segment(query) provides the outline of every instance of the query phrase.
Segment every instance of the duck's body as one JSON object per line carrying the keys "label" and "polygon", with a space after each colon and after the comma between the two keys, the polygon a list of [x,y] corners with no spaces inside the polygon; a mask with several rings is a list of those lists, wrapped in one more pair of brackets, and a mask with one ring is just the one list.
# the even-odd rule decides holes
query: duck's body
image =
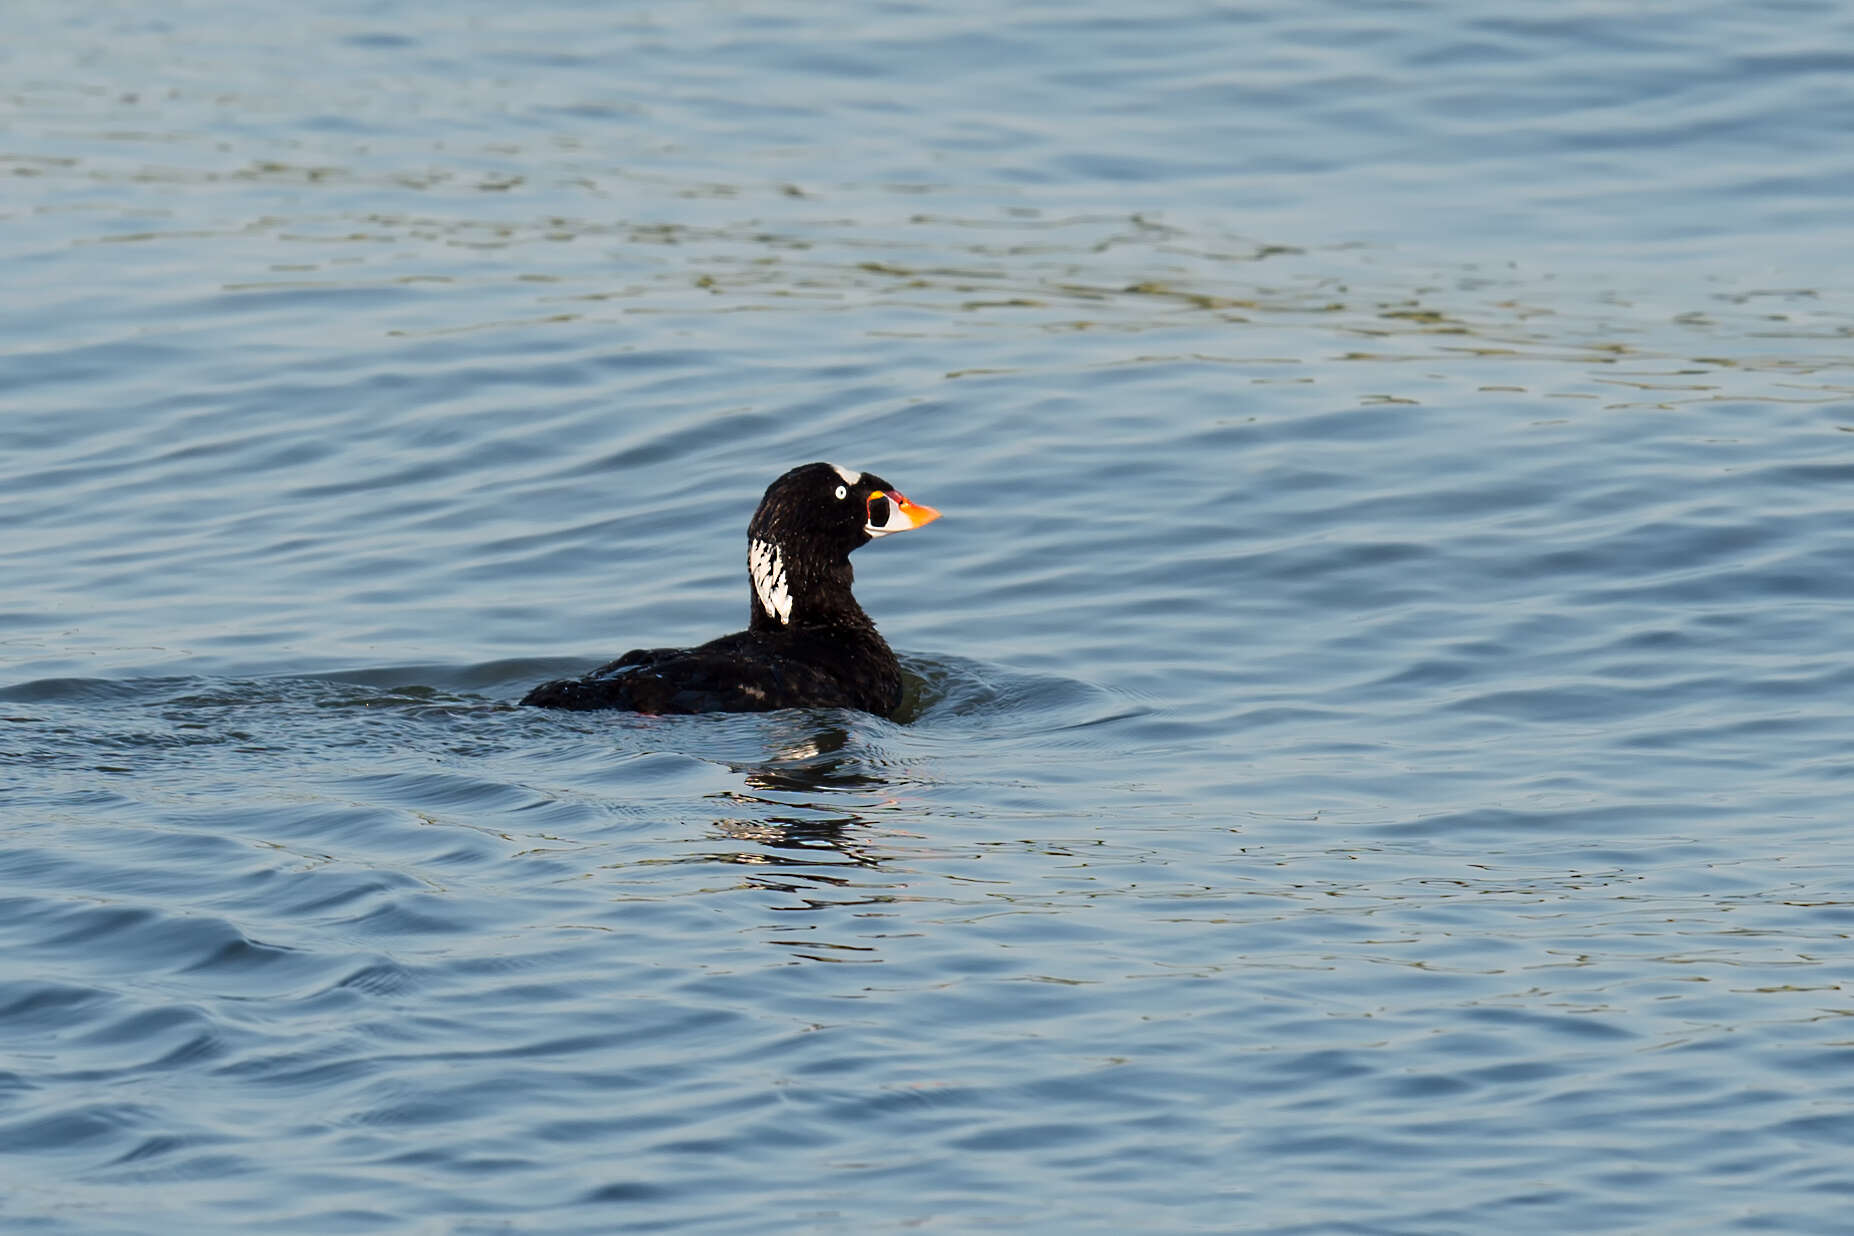
{"label": "duck's body", "polygon": [[784,708],[817,707],[851,708],[886,715],[899,708],[902,690],[899,665],[889,645],[870,627],[865,637],[851,644],[806,633],[737,632],[693,648],[637,649],[579,679],[551,682],[535,688],[523,700],[523,704],[569,709],[618,709],[655,714],[767,711]]}
{"label": "duck's body", "polygon": [[525,705],[571,709],[619,709],[651,714],[766,711],[783,708],[840,707],[890,715],[900,706],[902,690],[899,661],[852,595],[849,553],[874,537],[921,526],[939,516],[933,509],[912,504],[879,477],[819,463],[792,469],[769,487],[749,526],[749,573],[752,586],[752,615],[748,629],[691,648],[636,649],[582,677],[541,684],[522,698]]}

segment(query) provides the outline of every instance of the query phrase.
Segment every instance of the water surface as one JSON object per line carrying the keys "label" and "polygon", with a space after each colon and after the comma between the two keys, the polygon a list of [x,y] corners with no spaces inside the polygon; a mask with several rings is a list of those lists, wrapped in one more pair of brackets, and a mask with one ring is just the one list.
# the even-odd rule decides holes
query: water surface
{"label": "water surface", "polygon": [[[1854,298],[1849,297],[1847,15],[1835,5],[1589,7],[1521,18],[1455,5],[882,6],[226,5],[206,0],[159,13],[103,3],[15,5],[0,104],[0,460],[0,1172],[9,1227],[35,1232],[437,1232],[1841,1230],[1854,1180],[1853,849],[1847,841]],[[819,457],[878,471],[947,518],[858,553],[858,595],[905,658],[911,698],[900,719],[830,712],[687,718],[547,714],[513,705],[525,688],[638,647],[706,639],[745,621],[745,519],[773,475]]]}

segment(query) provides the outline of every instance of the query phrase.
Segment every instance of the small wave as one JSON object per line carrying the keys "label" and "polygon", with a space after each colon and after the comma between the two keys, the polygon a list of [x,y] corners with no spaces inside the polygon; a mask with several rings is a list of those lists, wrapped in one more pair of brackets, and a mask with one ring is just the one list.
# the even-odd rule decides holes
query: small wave
{"label": "small wave", "polygon": [[938,654],[908,656],[903,659],[906,693],[900,720],[922,726],[1015,731],[1054,732],[1087,727],[1118,719],[1147,715],[1152,707],[1125,694],[1081,680],[1058,675],[1039,674],[963,657]]}
{"label": "small wave", "polygon": [[200,681],[186,678],[140,678],[116,679],[56,677],[23,682],[0,688],[0,701],[28,703],[110,703],[170,690],[178,684]]}

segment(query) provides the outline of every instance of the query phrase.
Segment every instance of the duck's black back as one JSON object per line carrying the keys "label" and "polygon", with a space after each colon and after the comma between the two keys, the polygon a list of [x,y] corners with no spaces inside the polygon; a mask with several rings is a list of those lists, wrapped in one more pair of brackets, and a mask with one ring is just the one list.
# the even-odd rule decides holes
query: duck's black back
{"label": "duck's black back", "polygon": [[521,702],[525,705],[581,710],[620,709],[656,714],[769,711],[782,708],[839,707],[890,715],[900,706],[902,690],[899,665],[891,649],[870,626],[864,631],[741,631],[693,648],[636,649],[583,677],[546,683],[530,691]]}

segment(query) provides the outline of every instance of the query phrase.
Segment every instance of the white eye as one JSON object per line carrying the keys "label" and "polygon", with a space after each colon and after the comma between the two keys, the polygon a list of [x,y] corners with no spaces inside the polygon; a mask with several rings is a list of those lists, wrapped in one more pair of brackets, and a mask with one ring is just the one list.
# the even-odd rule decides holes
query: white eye
{"label": "white eye", "polygon": [[835,495],[837,499],[841,500],[846,498],[848,492],[846,486],[840,485],[835,489]]}

